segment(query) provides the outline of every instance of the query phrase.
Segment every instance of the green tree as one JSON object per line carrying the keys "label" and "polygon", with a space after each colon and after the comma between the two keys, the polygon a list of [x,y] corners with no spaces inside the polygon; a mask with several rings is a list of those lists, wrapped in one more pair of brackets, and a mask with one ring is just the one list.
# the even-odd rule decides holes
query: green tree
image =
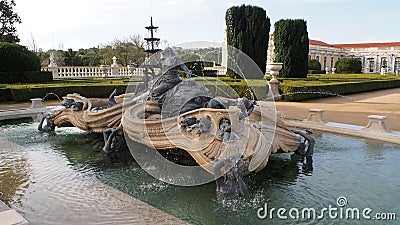
{"label": "green tree", "polygon": [[[262,79],[265,73],[270,29],[270,20],[266,15],[266,11],[260,7],[247,5],[243,5],[239,6],[230,7],[226,12],[226,21],[227,43],[228,45],[238,49],[249,56],[257,65],[262,72],[260,75],[250,74],[246,74],[246,78],[258,78]],[[233,77],[237,77],[239,76],[229,69],[228,74]],[[228,48],[228,55],[234,58],[232,49]],[[228,60],[228,67],[233,68],[232,60]],[[240,69],[245,65],[239,65]],[[234,63],[240,63],[239,61]]]}
{"label": "green tree", "polygon": [[0,42],[4,42],[17,43],[21,40],[17,37],[15,25],[21,23],[21,20],[19,16],[13,11],[13,7],[16,5],[14,1],[14,0],[9,1],[7,0],[0,0]]}
{"label": "green tree", "polygon": [[110,44],[102,48],[100,53],[102,57],[103,62],[101,63],[107,62],[108,64],[112,62],[112,57],[116,56],[118,60],[118,64],[125,66],[134,62],[138,62],[140,63],[144,62],[146,54],[144,51],[144,45],[145,43],[143,38],[139,35],[135,35],[128,38],[116,39]]}
{"label": "green tree", "polygon": [[73,51],[71,48],[69,49],[63,53],[63,57],[65,65],[68,66],[81,66],[82,64],[81,59],[78,54],[77,51]]}
{"label": "green tree", "polygon": [[354,58],[345,58],[338,60],[335,65],[336,68],[338,73],[361,73],[362,68],[362,64],[361,60]]}
{"label": "green tree", "polygon": [[309,42],[308,34],[307,29],[307,24],[305,20],[299,19],[291,20],[293,19],[287,19],[275,22],[274,40],[275,48],[275,57],[274,55],[275,62],[279,62],[283,63],[283,67],[280,72],[280,76],[290,78],[306,78],[308,71],[308,64]]}
{"label": "green tree", "polygon": [[103,58],[101,54],[100,53],[100,49],[96,47],[91,47],[93,48],[85,49],[81,49],[80,52],[79,56],[81,57],[82,65],[85,66],[99,66],[102,62]]}
{"label": "green tree", "polygon": [[308,61],[308,69],[311,70],[321,70],[321,63],[316,59],[312,59]]}

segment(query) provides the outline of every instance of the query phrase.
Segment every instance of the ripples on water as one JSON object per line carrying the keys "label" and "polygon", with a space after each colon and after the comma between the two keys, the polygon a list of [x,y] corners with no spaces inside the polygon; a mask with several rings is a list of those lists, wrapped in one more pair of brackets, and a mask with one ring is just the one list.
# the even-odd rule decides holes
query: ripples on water
{"label": "ripples on water", "polygon": [[400,181],[398,173],[400,169],[400,152],[398,146],[329,134],[316,134],[313,171],[305,171],[302,164],[296,156],[287,154],[272,156],[265,170],[258,174],[246,177],[245,181],[249,186],[251,194],[247,197],[233,196],[220,196],[215,193],[215,183],[194,187],[182,187],[166,184],[151,177],[136,164],[127,151],[111,158],[104,158],[96,152],[102,148],[102,138],[97,135],[86,133],[73,128],[57,129],[56,134],[43,134],[36,131],[36,123],[25,123],[3,124],[0,128],[0,136],[23,146],[13,153],[2,147],[0,151],[0,184],[1,199],[24,214],[33,224],[52,224],[91,223],[96,224],[106,221],[120,223],[122,218],[127,221],[136,219],[123,214],[121,208],[126,209],[134,206],[127,204],[119,205],[111,200],[107,187],[99,184],[99,181],[146,202],[193,224],[285,224],[289,223],[304,224],[344,224],[365,224],[369,221],[333,221],[326,218],[314,221],[286,221],[275,218],[272,222],[268,219],[260,220],[257,216],[257,210],[266,203],[271,207],[299,208],[312,207],[318,209],[336,205],[336,199],[340,196],[346,196],[350,207],[371,208],[376,210],[400,213],[398,203],[400,199]]}

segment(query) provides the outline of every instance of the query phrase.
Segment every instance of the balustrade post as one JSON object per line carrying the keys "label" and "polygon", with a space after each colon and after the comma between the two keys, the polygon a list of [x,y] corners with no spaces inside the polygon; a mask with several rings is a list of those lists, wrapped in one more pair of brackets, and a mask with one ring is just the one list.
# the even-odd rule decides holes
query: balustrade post
{"label": "balustrade post", "polygon": [[115,55],[112,59],[113,60],[113,64],[111,66],[111,76],[118,76],[119,74],[119,67],[117,63],[117,59]]}

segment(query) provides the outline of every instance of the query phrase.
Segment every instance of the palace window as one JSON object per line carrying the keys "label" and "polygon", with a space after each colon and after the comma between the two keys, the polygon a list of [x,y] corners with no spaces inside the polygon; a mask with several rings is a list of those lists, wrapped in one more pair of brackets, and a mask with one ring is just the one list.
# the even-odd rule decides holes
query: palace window
{"label": "palace window", "polygon": [[394,70],[397,71],[395,70],[400,70],[400,57],[396,57],[395,59]]}
{"label": "palace window", "polygon": [[368,62],[369,66],[368,69],[369,67],[369,72],[372,73],[374,72],[374,65],[375,67],[374,63],[375,65],[374,60],[373,58],[368,58]]}

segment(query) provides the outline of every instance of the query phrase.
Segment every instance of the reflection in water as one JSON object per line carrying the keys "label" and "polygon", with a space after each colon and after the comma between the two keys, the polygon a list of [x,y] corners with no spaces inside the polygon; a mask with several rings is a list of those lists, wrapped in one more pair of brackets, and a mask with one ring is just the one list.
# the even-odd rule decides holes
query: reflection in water
{"label": "reflection in water", "polygon": [[[17,191],[10,194],[12,199],[3,198],[7,203],[20,212],[33,224],[98,224],[106,222],[110,224],[129,224],[133,223],[142,224],[146,221],[152,222],[166,219],[160,212],[115,190],[97,181],[94,177],[88,176],[93,173],[89,162],[98,155],[91,145],[91,141],[85,142],[86,138],[92,138],[85,133],[74,129],[68,131],[64,130],[68,135],[57,133],[52,135],[38,133],[33,125],[22,126],[0,126],[0,134],[8,136],[10,140],[17,142],[24,147],[19,147],[14,144],[11,148],[2,148],[0,155],[2,161],[1,165],[13,171],[17,168],[29,169],[29,178],[11,175],[12,187],[3,185],[0,190],[9,192],[22,189],[21,194]],[[8,177],[0,175],[1,184],[7,184]],[[12,158],[9,163],[5,164],[2,159]],[[178,221],[167,219],[171,224]],[[75,162],[70,162],[65,153]],[[3,147],[10,142],[4,140]],[[18,185],[25,182],[31,185]],[[147,220],[150,214],[153,219]],[[11,151],[13,157],[8,157]]]}
{"label": "reflection in water", "polygon": [[24,195],[30,184],[29,176],[29,167],[25,154],[27,153],[16,145],[10,142],[5,139],[0,137],[0,182],[0,200],[9,204],[17,203],[21,205],[20,197]]}
{"label": "reflection in water", "polygon": [[[217,196],[215,183],[192,187],[181,187],[167,184],[153,178],[140,168],[127,151],[107,158],[97,152],[103,147],[101,137],[74,129],[57,129],[54,135],[42,134],[36,131],[36,124],[18,124],[0,126],[0,135],[24,147],[25,152],[10,154],[5,148],[0,151],[1,169],[13,172],[6,178],[0,173],[1,185],[0,190],[7,190],[9,197],[4,200],[17,209],[36,224],[67,224],[87,222],[98,223],[105,221],[113,221],[120,223],[124,212],[137,206],[127,202],[121,205],[110,200],[111,191],[97,181],[100,181],[193,224],[285,224],[289,223],[304,224],[333,224],[327,218],[315,221],[288,221],[276,219],[272,221],[257,219],[257,209],[267,203],[271,207],[299,208],[308,207],[321,208],[336,204],[336,199],[340,196],[346,196],[350,207],[369,207],[375,210],[395,212],[400,211],[398,204],[400,197],[399,189],[400,153],[395,145],[368,143],[361,139],[321,133],[317,138],[313,159],[303,159],[293,154],[272,155],[266,168],[259,173],[245,178],[250,190],[250,196]],[[367,221],[338,221],[342,224],[372,224]],[[3,181],[11,177],[15,180],[6,188]],[[378,156],[382,158],[370,161]],[[7,164],[2,162],[7,158]]]}

